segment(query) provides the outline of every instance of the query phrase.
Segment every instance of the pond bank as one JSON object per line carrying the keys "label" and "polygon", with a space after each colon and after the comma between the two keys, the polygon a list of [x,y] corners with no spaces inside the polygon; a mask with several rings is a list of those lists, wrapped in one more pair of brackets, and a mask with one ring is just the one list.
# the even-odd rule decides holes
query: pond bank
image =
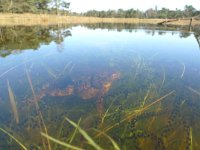
{"label": "pond bank", "polygon": [[[23,25],[27,26],[38,25],[46,25],[65,24],[76,24],[95,23],[121,23],[140,24],[158,24],[158,23],[163,21],[165,19],[148,19],[128,18],[106,18],[90,17],[70,16],[61,16],[42,14],[0,14],[0,26],[4,26]],[[174,25],[181,25],[179,26],[185,25],[189,25],[189,20],[178,20],[180,21],[176,21],[167,23],[167,24]],[[200,25],[200,20],[194,20],[192,23],[192,25]]]}

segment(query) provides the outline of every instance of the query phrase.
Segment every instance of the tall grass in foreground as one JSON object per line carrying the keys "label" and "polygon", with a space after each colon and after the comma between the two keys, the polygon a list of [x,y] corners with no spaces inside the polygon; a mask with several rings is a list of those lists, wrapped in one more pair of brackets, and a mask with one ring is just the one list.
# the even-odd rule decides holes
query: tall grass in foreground
{"label": "tall grass in foreground", "polygon": [[[70,139],[69,144],[71,144],[74,139],[76,134],[77,134],[78,130],[78,128],[75,128],[75,129]],[[79,127],[81,120],[80,118],[77,125],[77,127]]]}
{"label": "tall grass in foreground", "polygon": [[116,150],[120,150],[120,149],[117,143],[109,136],[103,132],[95,129],[93,129],[99,133],[103,134],[106,138],[110,140],[112,144],[114,149]]}
{"label": "tall grass in foreground", "polygon": [[81,128],[74,122],[69,119],[66,117],[65,119],[73,126],[78,129],[78,130],[83,137],[87,140],[89,144],[95,148],[97,150],[103,150],[99,145],[94,142],[96,141],[92,141],[94,140]]}
{"label": "tall grass in foreground", "polygon": [[72,145],[66,143],[56,139],[44,133],[41,133],[42,136],[49,140],[51,140],[51,141],[56,143],[67,148],[70,148],[72,150],[85,150]]}
{"label": "tall grass in foreground", "polygon": [[[46,126],[41,112],[39,108],[37,96],[36,97],[35,91],[33,87],[32,81],[28,71],[26,68],[26,73],[29,84],[30,85],[33,96],[36,109],[36,110],[38,117],[38,122],[40,129],[41,132],[43,132],[43,129],[46,134],[47,136],[48,134],[47,128]],[[48,147],[49,150],[51,150],[51,147],[49,139],[47,139]],[[45,150],[46,148],[45,142],[42,137],[43,146]]]}
{"label": "tall grass in foreground", "polygon": [[[52,137],[48,135],[47,130],[43,130],[42,128],[46,128],[46,126],[42,123],[40,121],[41,118],[40,118],[42,114],[38,115],[39,121],[41,128],[40,131],[43,138],[41,139],[45,138],[47,141],[51,141],[68,149],[73,150],[85,150],[82,148],[78,147],[71,144],[73,142],[74,138],[78,131],[81,134],[88,144],[92,146],[94,150],[105,150],[93,140],[95,139],[91,137],[90,137],[87,132],[83,130],[80,126],[80,124],[81,120],[79,120],[77,124],[68,118],[66,116],[65,120],[70,123],[73,127],[75,127],[74,133],[73,133],[69,142],[69,143],[64,142]],[[134,117],[135,115],[140,114],[152,106],[161,101],[175,92],[176,91],[172,91],[158,99],[150,104],[141,108],[140,109],[135,111],[131,114],[126,115],[124,119],[120,122],[122,122],[126,121]],[[113,147],[113,150],[120,150],[120,148],[116,142],[109,136],[105,133],[107,131],[118,125],[119,124],[115,124],[113,125],[112,125],[102,131],[101,131],[94,129],[94,131],[98,132],[98,135],[102,135],[106,137],[111,143]],[[24,150],[27,150],[27,148],[18,140],[6,131],[4,129],[0,128],[0,130],[6,134],[11,138],[15,140]],[[27,74],[29,82],[30,82],[32,89],[33,87],[29,74]],[[192,129],[190,129],[190,139],[192,143]],[[33,92],[34,94],[34,90],[33,88]],[[49,144],[48,146],[51,148]],[[111,104],[110,108],[112,106]],[[45,147],[44,147],[45,149],[47,148]],[[42,112],[37,112],[40,113]],[[44,125],[45,127],[43,127]],[[192,146],[191,147],[192,149]]]}
{"label": "tall grass in foreground", "polygon": [[[92,149],[99,150],[105,150],[95,142],[92,137],[89,136],[87,132],[82,129],[79,125],[81,120],[78,121],[78,124],[77,124],[68,118],[66,117],[65,119],[73,126],[75,127],[75,131],[69,143],[66,143],[52,137],[46,134],[41,132],[41,135],[46,138],[58,144],[67,148],[67,149],[69,148],[71,150],[85,150],[76,146],[71,145],[71,141],[72,142],[74,138],[74,134],[76,134],[76,133],[78,130],[80,134],[84,137],[88,144],[89,144],[94,148]],[[113,146],[113,150],[120,150],[120,149],[117,143],[109,136],[101,131],[94,129],[96,132],[101,133],[111,142]]]}
{"label": "tall grass in foreground", "polygon": [[19,117],[16,103],[14,94],[13,93],[12,89],[8,80],[7,81],[7,85],[8,89],[9,97],[11,108],[13,112],[14,118],[17,124],[19,124]]}

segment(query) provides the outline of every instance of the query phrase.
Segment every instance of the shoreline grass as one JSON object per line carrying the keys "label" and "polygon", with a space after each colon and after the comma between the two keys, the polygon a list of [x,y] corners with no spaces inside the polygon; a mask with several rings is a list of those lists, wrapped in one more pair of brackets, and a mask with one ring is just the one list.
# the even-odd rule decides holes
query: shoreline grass
{"label": "shoreline grass", "polygon": [[[39,25],[48,26],[46,25],[66,24],[79,24],[98,23],[119,23],[138,24],[158,24],[158,23],[163,21],[165,19],[149,19],[129,18],[104,18],[92,17],[72,16],[60,16],[48,14],[31,14],[27,13],[23,14],[22,14],[0,13],[0,26],[10,26],[17,25],[15,26],[21,25],[26,26]],[[179,26],[189,25],[190,21],[188,20],[180,20],[176,21],[167,23],[169,25],[181,25]],[[193,20],[192,25],[200,25],[200,20]]]}

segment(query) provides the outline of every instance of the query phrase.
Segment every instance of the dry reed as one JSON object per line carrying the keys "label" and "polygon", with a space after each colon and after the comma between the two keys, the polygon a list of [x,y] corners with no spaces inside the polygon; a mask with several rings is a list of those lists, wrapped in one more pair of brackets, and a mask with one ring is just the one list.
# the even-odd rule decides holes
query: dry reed
{"label": "dry reed", "polygon": [[183,70],[181,76],[181,80],[183,78],[185,71],[185,65],[182,61],[181,63],[183,67]]}
{"label": "dry reed", "polygon": [[193,138],[192,131],[192,127],[190,127],[190,150],[193,150]]}
{"label": "dry reed", "polygon": [[148,89],[146,94],[140,107],[143,108],[146,102],[147,98],[148,98],[150,93],[150,89]]}
{"label": "dry reed", "polygon": [[162,88],[165,82],[166,78],[165,69],[163,69],[163,78],[162,82],[161,87]]}
{"label": "dry reed", "polygon": [[47,70],[48,74],[56,80],[60,77],[59,76],[55,74],[53,70],[49,67],[43,63],[42,62],[42,66]]}
{"label": "dry reed", "polygon": [[[47,136],[48,134],[48,133],[44,120],[41,112],[39,108],[37,97],[35,93],[35,91],[33,87],[32,81],[27,69],[26,68],[26,73],[29,84],[30,85],[33,96],[36,109],[37,113],[39,118],[38,117],[38,122],[40,127],[41,133],[42,131],[42,127],[43,127],[46,134]],[[51,147],[49,139],[47,139],[48,146],[49,150],[51,150]],[[45,145],[44,143],[43,141],[43,145]]]}
{"label": "dry reed", "polygon": [[[0,25],[4,26],[23,25],[29,26],[34,25],[51,25],[56,24],[54,25],[61,24],[74,24],[97,23],[129,23],[136,24],[140,23],[145,24],[156,24],[163,21],[163,19],[149,19],[129,18],[105,18],[91,17],[71,16],[52,15],[48,14],[27,14],[29,13],[21,14],[14,14],[6,13],[4,14],[0,14]],[[189,20],[178,20],[176,21],[167,23],[167,24],[182,25],[189,25]],[[193,20],[192,24],[195,25],[199,25],[200,23],[200,21],[198,20]]]}
{"label": "dry reed", "polygon": [[200,96],[200,92],[190,87],[187,87],[189,90]]}
{"label": "dry reed", "polygon": [[8,80],[7,79],[7,84],[9,96],[10,104],[13,112],[14,118],[17,124],[19,124],[19,117],[16,103],[14,94],[13,93],[12,89]]}

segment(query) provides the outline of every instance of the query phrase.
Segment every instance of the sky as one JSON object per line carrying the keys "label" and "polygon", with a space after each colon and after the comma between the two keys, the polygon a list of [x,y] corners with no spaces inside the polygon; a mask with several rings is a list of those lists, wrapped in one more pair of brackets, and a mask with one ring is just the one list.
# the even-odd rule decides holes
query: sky
{"label": "sky", "polygon": [[71,4],[70,3],[70,8],[72,12],[85,12],[88,10],[110,10],[108,9],[116,10],[121,8],[125,10],[128,9],[132,8],[142,10],[144,11],[150,8],[155,8],[156,5],[158,9],[164,8],[162,7],[168,8],[172,10],[175,10],[176,8],[180,9],[184,9],[184,6],[187,5],[194,5],[192,6],[199,10],[200,10],[200,0],[69,0]]}

